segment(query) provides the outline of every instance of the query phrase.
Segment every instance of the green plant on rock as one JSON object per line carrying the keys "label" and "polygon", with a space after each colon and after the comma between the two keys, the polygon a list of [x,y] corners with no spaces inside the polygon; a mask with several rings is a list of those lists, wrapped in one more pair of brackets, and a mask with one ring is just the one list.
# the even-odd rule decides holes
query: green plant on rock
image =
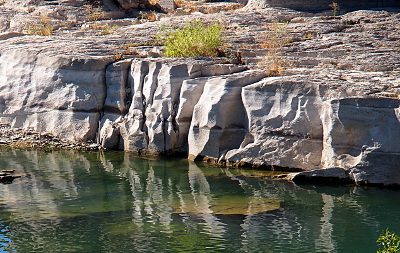
{"label": "green plant on rock", "polygon": [[164,28],[165,33],[159,34],[158,39],[159,43],[165,46],[164,56],[169,57],[196,57],[203,56],[210,57],[217,56],[219,51],[218,49],[223,45],[223,26],[218,22],[210,24],[205,24],[199,20],[195,22],[191,22],[184,26],[176,29]]}
{"label": "green plant on rock", "polygon": [[376,252],[379,253],[400,253],[400,237],[398,236],[394,233],[389,231],[389,228],[386,229],[386,230],[382,232],[377,241],[378,244],[383,246],[383,249],[380,249]]}

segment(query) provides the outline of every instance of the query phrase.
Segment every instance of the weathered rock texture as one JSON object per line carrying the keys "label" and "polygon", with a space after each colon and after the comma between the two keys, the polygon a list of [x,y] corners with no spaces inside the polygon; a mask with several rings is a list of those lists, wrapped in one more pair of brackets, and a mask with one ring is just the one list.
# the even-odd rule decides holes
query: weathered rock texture
{"label": "weathered rock texture", "polygon": [[[288,8],[305,11],[320,11],[332,9],[332,0],[248,0],[248,5],[252,7],[259,7],[263,8],[268,7],[281,7]],[[399,8],[400,4],[397,0],[389,0],[385,1],[375,0],[360,1],[354,0],[338,0],[333,2],[338,4],[339,7],[338,14],[340,9],[348,11],[350,10],[369,9],[378,9],[394,7]]]}
{"label": "weathered rock texture", "polygon": [[[353,84],[351,88],[344,86],[331,87],[332,82],[337,84],[341,81],[331,82],[336,78],[325,71],[321,73],[310,78],[303,74],[286,77],[269,78],[243,88],[242,95],[249,124],[247,136],[239,149],[228,151],[223,158],[229,163],[238,164],[243,163],[275,166],[313,170],[323,168],[342,168],[353,181],[361,183],[365,182],[372,183],[386,182],[392,184],[397,180],[395,176],[398,172],[389,169],[394,167],[400,156],[398,144],[400,133],[400,103],[398,98],[383,98],[366,96],[362,81]],[[359,73],[355,72],[345,73],[338,71],[344,80]],[[363,72],[364,78],[368,80],[368,74]],[[377,171],[384,172],[380,177]]]}
{"label": "weathered rock texture", "polygon": [[[241,87],[259,80],[265,76],[261,70],[248,70],[244,67],[226,64],[217,64],[213,61],[207,60],[145,59],[139,60],[118,62],[109,66],[107,70],[107,88],[112,97],[107,98],[104,108],[104,115],[100,132],[100,140],[106,148],[115,148],[153,154],[169,154],[183,152],[188,153],[190,138],[189,134],[196,125],[195,120],[200,120],[204,110],[197,107],[206,106],[212,106],[212,102],[218,107],[216,112],[211,111],[215,121],[206,126],[211,129],[216,127],[219,132],[223,129],[232,133],[236,130],[243,136],[244,123],[238,123],[237,118],[232,115],[224,118],[226,107],[231,109],[234,114],[241,113],[237,110],[243,110],[240,99]],[[232,140],[220,141],[222,145],[210,145],[218,151],[225,145],[237,148],[241,137],[228,135]],[[217,94],[214,102],[208,100],[214,98],[213,93]],[[237,117],[244,121],[243,113]],[[206,122],[208,115],[204,115]],[[214,136],[215,141],[220,139]],[[202,127],[207,124],[202,122]],[[237,145],[231,143],[237,141]],[[215,151],[209,154],[214,155]]]}
{"label": "weathered rock texture", "polygon": [[27,128],[32,127],[40,131],[46,131],[63,138],[81,141],[92,139],[96,136],[97,126],[101,116],[102,102],[106,95],[104,88],[104,76],[105,66],[110,63],[111,58],[97,59],[75,59],[49,56],[25,51],[22,55],[19,50],[9,50],[1,52],[0,63],[1,76],[0,81],[1,103],[0,107],[1,115],[1,123],[8,124],[14,128]]}
{"label": "weathered rock texture", "polygon": [[[242,10],[209,14],[167,17],[158,22],[138,24],[130,20],[118,21],[121,26],[114,34],[102,35],[90,28],[100,23],[87,23],[83,28],[59,29],[51,36],[26,36],[11,29],[0,36],[0,121],[14,128],[29,128],[73,141],[97,140],[103,147],[127,150],[145,154],[187,154],[191,160],[205,160],[227,165],[250,165],[304,172],[290,176],[295,180],[310,178],[336,178],[357,183],[399,185],[398,168],[400,149],[400,87],[400,40],[399,31],[400,15],[383,11],[355,11],[339,17],[314,17],[300,12],[271,8],[252,13]],[[180,26],[191,20],[219,20],[226,24],[226,33],[230,43],[225,50],[241,55],[241,59],[179,59],[157,58],[162,47],[151,45],[160,26]],[[285,36],[292,42],[274,50],[268,49],[269,27],[259,24],[268,24],[275,20],[287,20]],[[272,51],[284,63],[282,76],[268,77],[260,67],[267,61]],[[234,64],[241,60],[245,65]]]}

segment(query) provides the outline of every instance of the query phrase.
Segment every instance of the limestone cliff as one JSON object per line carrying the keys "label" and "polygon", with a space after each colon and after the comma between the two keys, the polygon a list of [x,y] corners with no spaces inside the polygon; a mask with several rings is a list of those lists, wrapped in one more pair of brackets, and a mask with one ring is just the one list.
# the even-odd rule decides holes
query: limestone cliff
{"label": "limestone cliff", "polygon": [[181,16],[158,23],[132,24],[119,28],[116,34],[102,36],[90,34],[84,37],[85,31],[62,31],[50,37],[28,36],[17,33],[0,35],[0,123],[16,128],[31,128],[66,139],[77,141],[95,140],[105,147],[147,154],[184,154],[193,160],[204,160],[230,166],[250,165],[304,172],[289,176],[295,180],[333,178],[364,184],[399,185],[400,136],[399,63],[399,15],[386,12],[353,12],[338,18],[308,17],[297,17],[293,11],[288,11],[288,33],[294,41],[280,50],[280,57],[290,63],[281,76],[267,77],[265,71],[260,69],[258,63],[263,61],[267,51],[260,46],[263,35],[259,23],[273,21],[282,15],[281,10],[272,9],[261,15],[242,12],[211,14],[204,18],[221,18],[232,23],[227,29],[232,49],[241,48],[244,65],[237,65],[234,60],[223,58],[218,59],[198,58],[194,59],[150,58],[153,47],[137,47],[135,56],[116,57],[115,53],[124,45],[150,40],[149,31],[157,30],[157,26],[170,22],[182,23],[191,19]]}

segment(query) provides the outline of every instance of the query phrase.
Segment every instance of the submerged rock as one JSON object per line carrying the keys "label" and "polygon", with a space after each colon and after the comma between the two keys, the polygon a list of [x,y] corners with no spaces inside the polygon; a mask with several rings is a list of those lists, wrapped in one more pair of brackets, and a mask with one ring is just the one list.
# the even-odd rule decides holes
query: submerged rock
{"label": "submerged rock", "polygon": [[183,199],[181,201],[185,203],[185,205],[178,203],[174,208],[173,213],[205,214],[221,215],[252,215],[260,213],[274,210],[279,209],[282,200],[278,199],[270,199],[258,197],[238,196],[221,196],[217,198],[213,198],[209,201],[203,203],[197,199],[193,199],[192,193],[188,196],[182,195]]}
{"label": "submerged rock", "polygon": [[11,184],[14,180],[14,179],[22,177],[19,175],[11,175],[16,171],[13,169],[11,170],[2,170],[0,174],[0,183],[7,184]]}

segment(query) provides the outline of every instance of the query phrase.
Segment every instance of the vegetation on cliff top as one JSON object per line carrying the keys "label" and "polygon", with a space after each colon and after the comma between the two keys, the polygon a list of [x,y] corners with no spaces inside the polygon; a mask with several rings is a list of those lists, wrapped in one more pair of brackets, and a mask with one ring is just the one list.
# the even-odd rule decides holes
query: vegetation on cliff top
{"label": "vegetation on cliff top", "polygon": [[196,22],[191,22],[184,26],[176,29],[168,28],[163,29],[167,33],[158,35],[158,39],[165,47],[164,56],[169,57],[196,57],[203,56],[212,57],[218,55],[218,48],[223,44],[223,26],[218,22],[210,24],[205,24],[200,21],[194,21]]}

